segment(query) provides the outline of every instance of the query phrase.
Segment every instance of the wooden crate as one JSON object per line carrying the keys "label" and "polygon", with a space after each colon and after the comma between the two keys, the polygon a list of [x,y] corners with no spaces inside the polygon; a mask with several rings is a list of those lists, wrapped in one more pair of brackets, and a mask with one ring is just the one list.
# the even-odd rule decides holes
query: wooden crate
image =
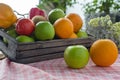
{"label": "wooden crate", "polygon": [[[74,45],[83,45],[87,47],[88,48],[89,48],[93,41],[89,36],[89,38],[85,38],[81,39],[80,38],[74,39],[58,39],[46,41],[39,41],[28,43],[18,43],[15,39],[11,37],[6,33],[4,31],[0,30],[0,38],[1,36],[0,43],[0,48],[2,51],[10,60],[21,63],[30,63],[39,61],[48,60],[52,59],[59,58],[63,57],[64,51],[67,46]],[[8,40],[8,44],[7,45],[3,42],[2,38],[4,37]]]}

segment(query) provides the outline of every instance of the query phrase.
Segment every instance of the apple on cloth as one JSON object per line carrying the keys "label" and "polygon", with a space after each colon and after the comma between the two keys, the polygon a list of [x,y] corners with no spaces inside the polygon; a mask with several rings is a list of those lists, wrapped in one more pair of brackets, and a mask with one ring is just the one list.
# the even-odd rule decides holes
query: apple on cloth
{"label": "apple on cloth", "polygon": [[64,59],[66,63],[68,66],[68,67],[77,69],[82,68],[83,68],[88,64],[89,58],[89,53],[87,48],[82,45],[71,45],[73,46],[69,46],[65,49],[64,54]]}

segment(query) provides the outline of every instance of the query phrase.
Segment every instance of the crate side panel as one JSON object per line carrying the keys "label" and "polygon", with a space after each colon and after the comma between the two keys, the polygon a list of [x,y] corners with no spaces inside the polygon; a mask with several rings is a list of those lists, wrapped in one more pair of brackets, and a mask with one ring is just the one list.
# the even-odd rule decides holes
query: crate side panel
{"label": "crate side panel", "polygon": [[35,49],[46,48],[55,47],[62,46],[66,46],[76,44],[81,44],[88,43],[88,44],[92,42],[92,39],[91,38],[87,38],[83,39],[78,38],[76,39],[63,39],[55,40],[45,41],[41,41],[43,42],[39,41],[34,43],[26,44],[19,44],[17,48],[17,51],[27,50],[31,49]]}
{"label": "crate side panel", "polygon": [[[16,58],[25,58],[35,56],[41,56],[39,55],[43,56],[41,55],[52,54],[58,52],[64,51],[65,50],[67,46],[60,46],[58,47],[45,48],[39,49],[34,49],[22,51],[17,51],[17,55]],[[90,44],[86,43],[82,44],[80,44],[86,46],[88,49],[90,46]],[[78,43],[77,45],[79,45]],[[73,43],[73,45],[74,45],[74,44]]]}
{"label": "crate side panel", "polygon": [[17,57],[16,58],[18,59],[32,57],[37,56],[41,56],[49,54],[52,54],[63,51],[65,50],[66,46],[63,46],[59,47],[54,47],[50,48],[36,49],[32,50],[34,49],[30,50],[29,50],[18,52],[17,53]]}
{"label": "crate side panel", "polygon": [[27,64],[27,63],[31,63],[36,62],[48,60],[60,58],[63,58],[63,52],[59,52],[57,53],[51,54],[40,56],[36,56],[27,58],[19,59],[15,60],[15,62]]}

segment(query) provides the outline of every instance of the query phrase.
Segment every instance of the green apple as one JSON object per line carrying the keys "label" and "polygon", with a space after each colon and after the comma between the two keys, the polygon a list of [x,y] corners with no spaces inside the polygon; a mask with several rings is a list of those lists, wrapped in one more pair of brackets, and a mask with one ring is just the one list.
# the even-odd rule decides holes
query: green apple
{"label": "green apple", "polygon": [[77,33],[78,38],[88,38],[88,35],[86,31],[82,30],[81,30],[78,32]]}
{"label": "green apple", "polygon": [[7,32],[11,37],[16,38],[18,36],[15,29],[10,29],[12,30],[8,30]]}
{"label": "green apple", "polygon": [[48,15],[48,18],[51,23],[54,24],[55,21],[60,18],[63,18],[65,15],[64,11],[61,9],[58,8],[51,10]]}
{"label": "green apple", "polygon": [[85,46],[81,45],[72,45],[74,46],[69,46],[65,49],[64,53],[64,57],[65,63],[69,66],[67,67],[74,68],[82,68],[86,66],[89,60],[89,54],[88,50]]}
{"label": "green apple", "polygon": [[48,40],[52,40],[53,39],[55,35],[55,31],[53,25],[48,21],[41,21],[37,23],[35,29],[34,33],[37,40],[42,40],[40,41]]}
{"label": "green apple", "polygon": [[[9,29],[7,32],[8,35],[14,38],[16,38],[18,36],[15,29]],[[5,44],[6,43],[7,45],[8,41],[4,36],[3,40]]]}
{"label": "green apple", "polygon": [[21,36],[17,36],[16,39],[18,42],[23,43],[34,42],[34,39],[28,36],[24,35],[19,35]]}

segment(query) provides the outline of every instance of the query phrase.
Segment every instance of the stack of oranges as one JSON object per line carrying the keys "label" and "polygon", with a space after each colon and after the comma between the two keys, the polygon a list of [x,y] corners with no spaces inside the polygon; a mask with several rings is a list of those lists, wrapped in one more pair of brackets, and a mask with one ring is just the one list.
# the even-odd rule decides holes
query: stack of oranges
{"label": "stack of oranges", "polygon": [[82,27],[83,23],[82,19],[78,14],[74,13],[70,13],[65,16],[65,17],[57,19],[53,25],[55,30],[56,36],[58,36],[58,37],[63,39],[72,38],[77,38],[77,34],[76,34]]}

